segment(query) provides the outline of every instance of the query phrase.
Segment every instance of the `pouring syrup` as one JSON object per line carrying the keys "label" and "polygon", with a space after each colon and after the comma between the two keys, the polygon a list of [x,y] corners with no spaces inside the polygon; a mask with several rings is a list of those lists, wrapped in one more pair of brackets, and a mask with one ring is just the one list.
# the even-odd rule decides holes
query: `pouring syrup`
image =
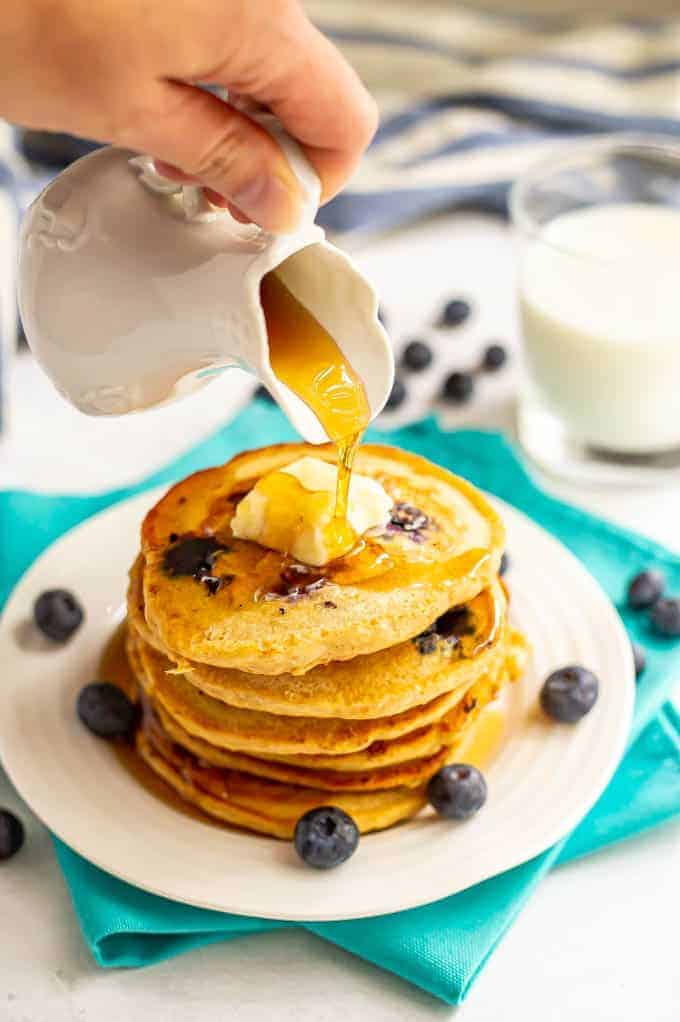
{"label": "pouring syrup", "polygon": [[[275,375],[297,395],[314,413],[337,449],[338,476],[332,530],[329,540],[329,550],[338,554],[354,544],[357,538],[347,518],[348,499],[352,468],[358,446],[370,419],[370,409],[363,384],[335,341],[311,313],[295,297],[275,273],[270,271],[261,282],[261,301],[268,333],[270,362]],[[285,499],[285,493],[278,496]]]}

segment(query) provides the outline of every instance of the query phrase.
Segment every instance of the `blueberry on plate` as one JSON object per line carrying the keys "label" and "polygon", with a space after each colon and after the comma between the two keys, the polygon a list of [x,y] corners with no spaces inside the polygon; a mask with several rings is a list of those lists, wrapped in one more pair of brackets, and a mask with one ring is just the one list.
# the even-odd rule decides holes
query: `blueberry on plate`
{"label": "blueberry on plate", "polygon": [[6,860],[12,857],[22,846],[24,842],[24,828],[21,820],[10,811],[3,808],[0,812],[0,861]]}
{"label": "blueberry on plate", "polygon": [[99,737],[111,739],[130,736],[137,717],[137,709],[135,705],[121,689],[108,682],[94,682],[87,685],[80,691],[77,701],[77,712],[80,719],[90,731]]}
{"label": "blueberry on plate", "polygon": [[665,598],[656,600],[650,611],[650,618],[653,629],[657,634],[666,637],[680,637],[680,598]]}
{"label": "blueberry on plate", "polygon": [[389,410],[394,410],[401,406],[405,400],[407,395],[406,387],[399,377],[395,377],[391,392],[384,407]]}
{"label": "blueberry on plate", "polygon": [[490,372],[494,372],[498,370],[507,362],[508,356],[506,348],[498,343],[488,345],[485,350],[482,359],[481,368],[485,371]]}
{"label": "blueberry on plate", "polygon": [[646,666],[646,655],[644,650],[641,646],[632,641],[631,645],[633,654],[636,678],[639,678]]}
{"label": "blueberry on plate", "polygon": [[308,811],[297,822],[294,834],[294,842],[297,853],[306,864],[318,869],[328,869],[336,867],[347,860],[355,851],[359,842],[359,830],[353,818],[339,808],[332,806],[323,806]]}
{"label": "blueberry on plate", "polygon": [[471,306],[466,300],[458,298],[448,301],[443,308],[440,322],[442,326],[453,327],[461,325],[469,318],[471,311]]}
{"label": "blueberry on plate", "polygon": [[455,404],[463,404],[468,402],[471,398],[474,392],[474,379],[471,373],[455,371],[448,375],[445,379],[442,392],[442,396],[445,401]]}
{"label": "blueberry on plate", "polygon": [[414,339],[407,344],[402,354],[401,362],[403,367],[415,372],[423,371],[430,366],[433,360],[433,353],[431,348],[426,342],[419,339]]}
{"label": "blueberry on plate", "polygon": [[430,803],[439,815],[448,819],[463,820],[475,814],[485,803],[487,796],[487,787],[484,777],[476,767],[466,764],[451,764],[441,768],[430,780],[427,787],[427,796]]}
{"label": "blueberry on plate", "polygon": [[633,609],[641,609],[650,607],[661,597],[665,586],[665,579],[662,573],[656,570],[649,570],[638,573],[630,582],[627,594],[628,605]]}
{"label": "blueberry on plate", "polygon": [[504,551],[501,558],[499,569],[499,574],[502,578],[506,574],[509,569],[510,565],[510,559],[507,551]]}
{"label": "blueberry on plate", "polygon": [[555,720],[566,723],[575,723],[589,712],[597,700],[599,689],[598,679],[592,672],[580,666],[573,665],[560,668],[549,675],[541,690],[540,702],[544,711]]}
{"label": "blueberry on plate", "polygon": [[84,617],[84,613],[79,603],[73,594],[64,589],[53,589],[41,593],[34,603],[33,612],[35,624],[41,632],[55,642],[64,643],[72,636],[82,623]]}

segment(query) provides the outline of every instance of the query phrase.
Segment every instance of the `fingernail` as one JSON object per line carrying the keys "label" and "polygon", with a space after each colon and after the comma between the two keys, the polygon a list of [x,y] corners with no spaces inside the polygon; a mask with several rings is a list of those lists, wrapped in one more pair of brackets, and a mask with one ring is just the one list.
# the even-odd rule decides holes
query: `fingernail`
{"label": "fingernail", "polygon": [[266,175],[262,175],[252,179],[239,190],[229,194],[229,198],[240,210],[263,228],[274,233],[290,233],[298,227],[302,211],[302,203],[303,199],[299,184],[290,171],[277,169]]}

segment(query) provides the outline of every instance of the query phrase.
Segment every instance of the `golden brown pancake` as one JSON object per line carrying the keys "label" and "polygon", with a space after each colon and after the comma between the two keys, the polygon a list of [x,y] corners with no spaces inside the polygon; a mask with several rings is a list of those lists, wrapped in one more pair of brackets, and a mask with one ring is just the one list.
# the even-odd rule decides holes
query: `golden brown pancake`
{"label": "golden brown pancake", "polygon": [[[382,829],[416,814],[426,803],[426,782],[414,787],[400,786],[386,789],[355,791],[320,789],[288,783],[228,767],[215,766],[180,745],[160,726],[157,718],[152,722],[146,717],[146,725],[137,729],[136,749],[150,767],[168,783],[186,801],[206,813],[223,821],[282,838],[291,838],[298,818],[311,808],[331,804],[343,809],[353,817],[362,832]],[[461,733],[463,743],[468,734],[474,735],[474,721],[480,721],[484,716],[484,709],[478,715],[471,715],[469,725]],[[443,763],[456,761],[459,741],[447,750]],[[431,765],[437,769],[441,762]]]}
{"label": "golden brown pancake", "polygon": [[[430,701],[438,695],[469,684],[492,668],[497,659],[497,648],[502,641],[506,599],[501,585],[497,580],[455,613],[447,613],[435,630],[387,649],[348,661],[339,661],[314,668],[305,674],[259,675],[187,661],[165,652],[188,682],[207,694],[232,706],[289,716],[338,717],[345,719],[388,716]],[[128,602],[129,620],[145,642],[164,652],[159,641],[150,632],[144,619],[139,560],[131,569]]]}
{"label": "golden brown pancake", "polygon": [[[473,486],[423,459],[393,448],[365,444],[357,454],[355,470],[379,481],[394,500],[394,522],[388,529],[360,544],[356,552],[331,565],[311,571],[278,553],[232,536],[230,525],[238,499],[262,476],[308,454],[333,461],[335,448],[290,444],[247,452],[220,467],[199,472],[173,487],[148,514],[142,526],[143,594],[145,621],[162,648],[179,658],[260,675],[303,674],[314,666],[376,652],[419,634],[449,608],[473,598],[496,578],[504,542],[504,529],[497,514]],[[169,551],[195,537],[212,538],[218,546],[211,557],[210,574],[172,574]]]}
{"label": "golden brown pancake", "polygon": [[[466,692],[464,698],[436,724],[427,728],[433,747],[427,754],[410,758],[400,757],[391,764],[381,766],[369,760],[360,768],[338,770],[332,760],[330,767],[321,767],[313,762],[314,757],[298,756],[295,761],[249,755],[215,746],[190,734],[152,697],[145,695],[146,712],[155,714],[158,725],[168,737],[209,765],[237,770],[287,783],[333,791],[356,791],[384,789],[399,786],[414,787],[427,781],[446,760],[452,747],[456,746],[484,708],[495,698],[504,683],[510,679],[507,671],[495,678],[479,681]],[[335,760],[346,758],[338,755]]]}
{"label": "golden brown pancake", "polygon": [[[335,756],[367,750],[376,743],[399,738],[429,725],[434,728],[463,698],[475,680],[496,682],[504,670],[508,654],[504,647],[499,649],[495,660],[481,678],[468,680],[457,688],[426,703],[398,714],[382,718],[360,719],[289,717],[232,707],[205,694],[186,681],[182,675],[168,672],[169,663],[154,649],[133,634],[131,640],[137,643],[138,658],[143,666],[139,681],[153,700],[188,732],[214,746],[255,755],[286,757],[315,754]],[[396,758],[407,759],[417,754],[405,739],[393,751]],[[421,733],[415,739],[418,744],[424,739]],[[382,754],[386,759],[389,754],[383,747]]]}
{"label": "golden brown pancake", "polygon": [[[136,738],[137,751],[149,766],[184,799],[207,814],[228,823],[281,838],[291,838],[299,818],[309,809],[329,804],[329,792],[294,786],[232,770],[222,770],[212,767],[201,767],[191,753],[183,753],[174,745],[172,754],[161,752],[140,728]],[[417,813],[426,802],[424,789],[394,788],[386,791],[333,793],[332,803],[351,815],[362,832],[386,828]]]}
{"label": "golden brown pancake", "polygon": [[188,733],[163,710],[162,706],[155,707],[160,726],[167,736],[184,749],[193,753],[201,762],[212,766],[239,771],[253,775],[303,787],[331,791],[357,791],[380,790],[402,786],[416,787],[426,782],[446,760],[448,747],[440,745],[432,755],[402,761],[392,765],[351,771],[340,771],[293,765],[277,760],[269,760],[212,746]]}

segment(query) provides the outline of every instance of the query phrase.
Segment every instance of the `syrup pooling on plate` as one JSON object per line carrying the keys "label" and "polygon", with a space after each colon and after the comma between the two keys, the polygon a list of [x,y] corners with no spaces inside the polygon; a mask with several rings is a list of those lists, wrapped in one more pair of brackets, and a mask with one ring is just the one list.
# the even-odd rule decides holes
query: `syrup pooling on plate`
{"label": "syrup pooling on plate", "polygon": [[[184,800],[151,769],[138,754],[132,741],[117,740],[112,743],[112,748],[121,767],[139,784],[148,792],[177,812],[216,827],[215,821],[188,802]],[[139,685],[128,659],[126,651],[127,623],[123,621],[109,639],[103,651],[99,664],[98,677],[118,686],[130,698],[137,702],[139,695]]]}
{"label": "syrup pooling on plate", "polygon": [[[347,550],[356,538],[347,520],[347,505],[352,466],[359,441],[370,420],[370,411],[363,384],[331,336],[272,271],[264,277],[261,284],[261,301],[268,332],[270,364],[275,375],[299,397],[313,412],[338,450],[338,477],[334,514],[328,546],[339,553]],[[281,501],[285,500],[286,494],[281,492]]]}

